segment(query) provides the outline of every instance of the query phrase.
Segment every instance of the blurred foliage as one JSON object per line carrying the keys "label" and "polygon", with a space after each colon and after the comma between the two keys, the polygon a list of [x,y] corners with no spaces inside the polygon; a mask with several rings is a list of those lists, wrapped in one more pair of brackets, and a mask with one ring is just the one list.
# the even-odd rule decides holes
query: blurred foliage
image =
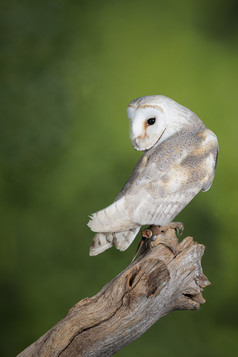
{"label": "blurred foliage", "polygon": [[213,284],[203,292],[208,302],[197,312],[174,312],[165,317],[139,339],[119,352],[118,356],[220,356],[237,355],[237,310],[238,284],[236,274],[238,268],[236,226],[238,218],[237,199],[238,151],[235,147],[238,125],[237,95],[238,91],[238,42],[237,1],[141,0],[102,1],[52,0],[45,1],[9,0],[1,2],[0,68],[1,72],[0,189],[1,238],[0,244],[1,326],[1,352],[5,357],[15,355],[40,336],[65,315],[71,306],[82,298],[93,295],[129,263],[140,238],[124,254],[112,249],[97,257],[89,258],[88,251],[93,235],[87,227],[88,215],[110,204],[123,186],[140,155],[131,148],[126,108],[128,102],[137,97],[152,94],[164,94],[193,110],[219,137],[220,152],[216,177],[212,188],[205,194],[199,194],[177,219],[185,223],[185,232],[207,246],[203,260],[204,271]]}

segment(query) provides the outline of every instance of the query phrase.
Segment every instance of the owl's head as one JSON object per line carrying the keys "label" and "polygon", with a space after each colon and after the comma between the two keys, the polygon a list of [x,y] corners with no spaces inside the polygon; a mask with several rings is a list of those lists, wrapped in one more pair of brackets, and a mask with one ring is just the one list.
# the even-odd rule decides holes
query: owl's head
{"label": "owl's head", "polygon": [[152,96],[147,96],[138,98],[132,101],[128,106],[127,113],[130,120],[131,128],[130,135],[133,147],[137,150],[142,151],[148,150],[158,143],[159,143],[183,128],[186,125],[194,124],[196,120],[201,121],[193,112],[167,97],[160,95],[154,95]]}

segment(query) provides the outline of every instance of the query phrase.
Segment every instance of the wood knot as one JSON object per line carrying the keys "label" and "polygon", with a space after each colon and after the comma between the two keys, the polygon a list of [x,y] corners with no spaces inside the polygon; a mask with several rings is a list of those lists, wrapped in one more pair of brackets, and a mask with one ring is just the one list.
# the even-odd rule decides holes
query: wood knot
{"label": "wood knot", "polygon": [[127,276],[126,283],[126,292],[125,297],[128,304],[131,305],[134,300],[140,296],[145,296],[148,298],[157,295],[167,283],[170,277],[169,272],[164,262],[160,260],[156,259],[150,259],[141,264],[139,264],[133,267]]}

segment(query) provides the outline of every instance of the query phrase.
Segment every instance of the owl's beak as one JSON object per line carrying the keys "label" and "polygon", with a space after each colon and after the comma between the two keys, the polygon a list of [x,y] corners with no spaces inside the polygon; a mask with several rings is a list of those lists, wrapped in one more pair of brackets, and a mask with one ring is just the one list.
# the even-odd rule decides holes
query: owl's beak
{"label": "owl's beak", "polygon": [[140,143],[140,139],[139,138],[135,138],[133,141],[133,147],[138,151],[142,151],[145,149],[141,148]]}

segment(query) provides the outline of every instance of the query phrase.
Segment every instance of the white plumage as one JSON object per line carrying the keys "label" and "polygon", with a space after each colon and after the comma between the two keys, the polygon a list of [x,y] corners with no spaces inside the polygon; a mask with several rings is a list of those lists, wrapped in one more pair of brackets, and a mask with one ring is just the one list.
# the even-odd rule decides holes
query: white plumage
{"label": "white plumage", "polygon": [[128,181],[113,203],[106,208],[92,215],[88,225],[92,231],[97,232],[90,249],[90,255],[96,255],[113,246],[120,250],[126,250],[136,236],[142,225],[165,225],[171,222],[178,214],[193,198],[200,190],[205,191],[209,189],[214,178],[218,149],[218,144],[216,136],[211,130],[207,129],[203,123],[193,112],[165,96],[156,95],[142,97],[134,100],[129,104],[127,111],[131,126],[131,140],[135,149],[144,152],[134,169]]}

